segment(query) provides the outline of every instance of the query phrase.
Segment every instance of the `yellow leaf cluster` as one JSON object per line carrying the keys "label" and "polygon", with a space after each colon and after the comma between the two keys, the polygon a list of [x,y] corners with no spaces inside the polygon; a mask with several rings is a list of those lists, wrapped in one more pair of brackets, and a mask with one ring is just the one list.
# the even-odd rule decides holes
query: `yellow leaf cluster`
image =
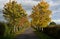
{"label": "yellow leaf cluster", "polygon": [[39,3],[37,4],[39,5],[34,6],[32,9],[32,14],[30,15],[32,19],[31,23],[32,21],[32,26],[36,26],[45,27],[48,25],[51,20],[50,15],[51,15],[51,11],[49,9],[49,4],[47,2],[43,2],[43,1]]}

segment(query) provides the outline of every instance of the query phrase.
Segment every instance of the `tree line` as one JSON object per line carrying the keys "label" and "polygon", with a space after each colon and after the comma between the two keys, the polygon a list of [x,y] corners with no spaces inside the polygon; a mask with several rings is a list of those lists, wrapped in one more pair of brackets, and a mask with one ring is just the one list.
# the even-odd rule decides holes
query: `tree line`
{"label": "tree line", "polygon": [[28,16],[32,19],[31,20],[29,23],[28,17],[26,12],[23,8],[21,4],[19,4],[15,1],[11,1],[13,2],[9,2],[4,5],[3,11],[3,15],[9,26],[8,26],[10,30],[9,29],[9,33],[13,33],[12,34],[22,30],[25,28],[25,29],[29,27],[30,26],[32,26],[36,28],[39,27],[43,29],[43,27],[47,27],[47,24],[48,26],[51,21],[51,17],[50,16],[52,12],[53,11],[49,10],[49,4],[47,2],[43,1],[39,2],[37,5],[32,8],[32,11],[30,16]]}

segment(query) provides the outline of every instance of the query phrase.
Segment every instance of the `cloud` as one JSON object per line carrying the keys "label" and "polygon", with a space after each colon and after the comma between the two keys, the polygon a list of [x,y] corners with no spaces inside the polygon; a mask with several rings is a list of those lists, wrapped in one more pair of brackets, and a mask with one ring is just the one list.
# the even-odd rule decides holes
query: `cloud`
{"label": "cloud", "polygon": [[54,2],[58,2],[59,4],[60,0],[51,0]]}
{"label": "cloud", "polygon": [[54,12],[56,13],[52,14],[52,19],[56,20],[60,19],[60,12]]}
{"label": "cloud", "polygon": [[[60,18],[60,0],[45,0],[49,3],[50,7],[50,11],[51,10],[53,14],[52,15],[52,20],[59,20]],[[37,5],[41,0],[16,0],[17,2],[22,4],[23,8],[26,10],[28,15],[30,15],[32,11],[33,6]],[[2,9],[5,3],[9,1],[7,0],[0,0],[0,9]],[[1,18],[1,17],[0,16],[0,18]]]}
{"label": "cloud", "polygon": [[32,0],[35,1],[42,1],[40,0]]}
{"label": "cloud", "polygon": [[9,1],[7,0],[0,0],[0,9],[3,9],[3,6]]}
{"label": "cloud", "polygon": [[18,2],[22,4],[23,8],[26,10],[28,15],[31,14],[31,11],[33,7],[34,6],[38,4],[38,2],[31,0],[27,0],[23,1],[23,0],[22,1],[18,0]]}
{"label": "cloud", "polygon": [[3,21],[4,19],[3,15],[4,14],[0,13],[0,21]]}
{"label": "cloud", "polygon": [[51,20],[58,24],[60,24],[60,20]]}
{"label": "cloud", "polygon": [[60,12],[60,5],[56,6],[54,6],[50,7],[50,11],[51,10],[53,14],[56,13]]}

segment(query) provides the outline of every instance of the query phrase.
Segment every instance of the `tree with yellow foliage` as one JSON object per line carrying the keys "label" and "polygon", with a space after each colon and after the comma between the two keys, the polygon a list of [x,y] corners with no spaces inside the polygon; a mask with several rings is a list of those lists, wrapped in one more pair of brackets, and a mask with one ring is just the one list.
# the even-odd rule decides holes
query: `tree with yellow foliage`
{"label": "tree with yellow foliage", "polygon": [[39,4],[38,2],[38,5],[34,6],[32,9],[32,14],[29,16],[33,19],[32,20],[31,22],[32,26],[41,27],[47,27],[47,26],[51,20],[50,16],[51,14],[51,10],[49,10],[49,4],[46,2],[42,0]]}
{"label": "tree with yellow foliage", "polygon": [[[3,12],[3,15],[6,20],[10,25],[11,29],[11,32],[16,32],[17,31],[21,28],[26,26],[27,28],[29,23],[26,12],[22,7],[21,4],[17,4],[17,2],[16,1],[12,1],[10,0],[9,2],[5,4]],[[20,30],[20,31],[21,31],[22,30]]]}

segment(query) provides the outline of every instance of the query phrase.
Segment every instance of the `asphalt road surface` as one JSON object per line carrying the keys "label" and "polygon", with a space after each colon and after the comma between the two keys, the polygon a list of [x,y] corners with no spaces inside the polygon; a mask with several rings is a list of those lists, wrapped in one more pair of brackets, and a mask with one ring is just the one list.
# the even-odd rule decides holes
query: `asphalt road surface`
{"label": "asphalt road surface", "polygon": [[14,38],[16,39],[39,39],[30,27],[29,29],[27,29],[24,33],[19,35]]}

